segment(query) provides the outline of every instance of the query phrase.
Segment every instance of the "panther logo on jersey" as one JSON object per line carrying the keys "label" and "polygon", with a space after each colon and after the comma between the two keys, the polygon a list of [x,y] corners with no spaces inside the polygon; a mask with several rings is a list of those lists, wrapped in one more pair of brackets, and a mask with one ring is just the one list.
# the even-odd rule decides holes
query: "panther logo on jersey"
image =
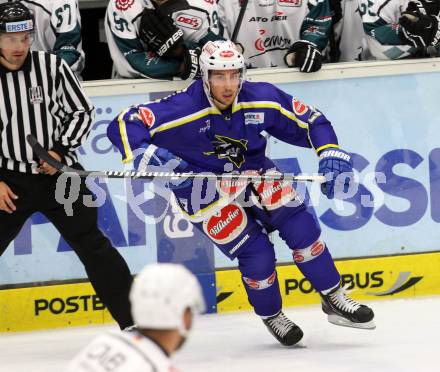
{"label": "panther logo on jersey", "polygon": [[207,156],[213,155],[217,155],[218,159],[226,159],[233,163],[238,169],[245,161],[244,153],[247,149],[247,145],[248,141],[242,139],[238,140],[224,136],[220,135],[215,135],[216,140],[212,141],[214,151],[203,152]]}
{"label": "panther logo on jersey", "polygon": [[124,11],[128,9],[133,5],[134,1],[135,0],[116,0],[116,8],[119,10]]}

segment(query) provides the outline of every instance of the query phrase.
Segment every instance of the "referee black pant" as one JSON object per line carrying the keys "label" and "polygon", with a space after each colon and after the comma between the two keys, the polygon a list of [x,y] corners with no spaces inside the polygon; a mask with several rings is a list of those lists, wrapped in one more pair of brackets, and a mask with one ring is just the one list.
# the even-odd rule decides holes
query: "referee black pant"
{"label": "referee black pant", "polygon": [[[58,176],[28,174],[0,169],[0,175],[3,180],[19,198],[13,201],[17,209],[12,215],[0,210],[0,256],[4,252],[12,240],[17,236],[27,219],[35,212],[41,212],[51,221],[60,233],[69,244],[82,262],[92,286],[113,317],[118,323],[121,329],[134,324],[130,313],[129,292],[133,278],[125,261],[119,253],[97,227],[97,208],[86,207],[83,203],[83,195],[92,195],[82,180],[80,195],[77,201],[73,203],[73,216],[67,216],[63,206],[56,201],[55,196],[56,184]],[[76,164],[77,168],[82,166]]]}

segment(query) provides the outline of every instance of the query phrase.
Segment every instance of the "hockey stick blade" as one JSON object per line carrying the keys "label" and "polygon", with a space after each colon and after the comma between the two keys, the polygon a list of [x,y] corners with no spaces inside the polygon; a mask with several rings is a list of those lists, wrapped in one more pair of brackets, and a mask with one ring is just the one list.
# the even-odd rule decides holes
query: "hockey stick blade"
{"label": "hockey stick blade", "polygon": [[27,141],[38,158],[44,161],[62,173],[68,173],[75,174],[80,177],[119,178],[138,178],[147,179],[162,178],[177,179],[181,178],[190,179],[212,179],[238,181],[239,180],[246,180],[250,182],[273,181],[278,180],[282,181],[303,182],[317,182],[322,183],[326,181],[326,177],[319,175],[296,175],[285,173],[268,173],[260,175],[251,175],[243,173],[236,174],[232,173],[217,174],[211,173],[184,173],[162,172],[119,171],[92,171],[78,170],[68,166],[53,158],[41,145],[34,136],[29,134],[27,137]]}

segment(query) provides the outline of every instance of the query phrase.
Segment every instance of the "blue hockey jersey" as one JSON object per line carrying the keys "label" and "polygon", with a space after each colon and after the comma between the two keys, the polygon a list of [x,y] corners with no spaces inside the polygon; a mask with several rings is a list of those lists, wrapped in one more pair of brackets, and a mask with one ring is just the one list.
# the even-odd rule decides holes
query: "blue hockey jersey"
{"label": "blue hockey jersey", "polygon": [[338,147],[337,137],[330,123],[320,111],[303,103],[269,83],[243,82],[242,87],[231,108],[220,112],[206,96],[202,80],[197,80],[186,89],[158,101],[129,107],[110,123],[107,133],[112,143],[120,150],[124,162],[133,161],[133,151],[151,144],[164,148],[188,162],[194,171],[208,171],[219,173],[232,169],[230,165],[225,168],[225,164],[232,164],[233,171],[260,170],[265,159],[266,140],[262,133],[263,131],[287,143],[303,147],[313,147],[317,153],[328,147]]}

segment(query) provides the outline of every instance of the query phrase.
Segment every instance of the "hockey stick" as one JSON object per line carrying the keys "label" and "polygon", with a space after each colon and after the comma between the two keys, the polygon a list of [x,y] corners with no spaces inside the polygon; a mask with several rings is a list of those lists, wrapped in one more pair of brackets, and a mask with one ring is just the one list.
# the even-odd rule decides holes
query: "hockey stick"
{"label": "hockey stick", "polygon": [[277,180],[301,182],[316,182],[323,183],[327,180],[324,176],[314,175],[295,175],[286,173],[282,174],[274,174],[252,175],[241,173],[237,174],[229,173],[220,174],[208,173],[184,173],[162,172],[117,171],[91,171],[79,170],[72,168],[53,158],[40,144],[33,135],[28,135],[26,138],[34,153],[41,159],[62,173],[68,173],[75,174],[81,177],[85,178],[89,176],[93,177],[108,178],[139,178],[148,179],[163,178],[176,179],[180,178],[191,179],[208,179],[229,180],[234,181],[238,180],[259,181],[272,181]]}
{"label": "hockey stick", "polygon": [[244,15],[248,2],[248,0],[243,0],[242,3],[240,10],[234,29],[231,37],[231,41],[235,43],[239,32]]}

